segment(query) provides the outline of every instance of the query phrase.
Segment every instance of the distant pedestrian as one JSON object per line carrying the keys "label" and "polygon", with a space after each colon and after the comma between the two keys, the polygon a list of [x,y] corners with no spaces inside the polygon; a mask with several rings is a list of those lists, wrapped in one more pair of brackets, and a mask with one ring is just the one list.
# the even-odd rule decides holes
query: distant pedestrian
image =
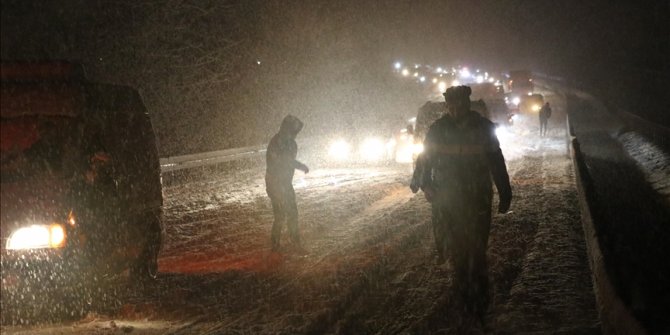
{"label": "distant pedestrian", "polygon": [[274,218],[271,236],[272,248],[275,251],[279,250],[281,231],[285,221],[291,239],[297,248],[302,249],[301,241],[298,226],[298,214],[295,193],[292,183],[295,169],[308,173],[309,169],[306,165],[296,160],[298,148],[295,139],[303,127],[303,122],[293,115],[288,115],[283,119],[278,133],[274,135],[268,146],[266,154],[266,162],[267,166],[265,178],[266,184],[266,191],[272,203]]}
{"label": "distant pedestrian", "polygon": [[551,116],[552,111],[549,102],[546,102],[540,110],[539,112],[540,130],[540,136],[546,136],[548,120]]}

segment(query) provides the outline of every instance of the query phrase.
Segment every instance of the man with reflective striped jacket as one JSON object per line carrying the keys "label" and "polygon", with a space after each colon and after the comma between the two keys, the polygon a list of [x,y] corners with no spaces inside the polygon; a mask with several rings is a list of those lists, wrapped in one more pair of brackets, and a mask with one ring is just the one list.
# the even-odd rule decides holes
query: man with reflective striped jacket
{"label": "man with reflective striped jacket", "polygon": [[455,273],[454,287],[465,308],[483,318],[488,306],[488,272],[486,260],[486,253],[491,221],[491,212],[493,192],[491,179],[495,183],[500,199],[498,211],[503,214],[509,210],[512,194],[505,162],[495,132],[495,126],[492,122],[470,109],[470,99],[471,89],[466,86],[450,87],[444,94],[448,112],[431,126],[424,142],[424,151],[418,160],[413,181],[413,191],[419,186],[427,199],[432,205],[432,224],[438,255],[438,262],[443,262],[449,254]]}

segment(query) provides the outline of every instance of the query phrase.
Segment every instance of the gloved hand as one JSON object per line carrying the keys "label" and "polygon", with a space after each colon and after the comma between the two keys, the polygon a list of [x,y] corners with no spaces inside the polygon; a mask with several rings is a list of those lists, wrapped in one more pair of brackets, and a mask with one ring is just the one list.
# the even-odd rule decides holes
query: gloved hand
{"label": "gloved hand", "polygon": [[509,209],[511,204],[512,196],[511,194],[503,194],[505,195],[500,195],[499,202],[498,213],[502,214],[507,213]]}
{"label": "gloved hand", "polygon": [[411,183],[410,184],[410,188],[412,192],[413,193],[417,193],[420,188],[419,185],[418,185],[413,182]]}
{"label": "gloved hand", "polygon": [[426,199],[429,203],[432,203],[434,199],[435,195],[435,190],[432,188],[428,186],[424,187],[422,187],[422,190]]}

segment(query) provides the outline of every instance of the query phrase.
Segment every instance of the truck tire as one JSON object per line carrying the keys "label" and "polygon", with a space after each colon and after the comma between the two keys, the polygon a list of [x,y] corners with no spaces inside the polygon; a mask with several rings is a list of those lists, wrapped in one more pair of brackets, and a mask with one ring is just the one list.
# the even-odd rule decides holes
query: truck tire
{"label": "truck tire", "polygon": [[147,238],[142,248],[142,251],[130,269],[131,280],[144,281],[157,279],[158,269],[158,257],[161,246],[162,236],[162,231],[160,221],[160,215],[154,213],[149,216],[148,221]]}

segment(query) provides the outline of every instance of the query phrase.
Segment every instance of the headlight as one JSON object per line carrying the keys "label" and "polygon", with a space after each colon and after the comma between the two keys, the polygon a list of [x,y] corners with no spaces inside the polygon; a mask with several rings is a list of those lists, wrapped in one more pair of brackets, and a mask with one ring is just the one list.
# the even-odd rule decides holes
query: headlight
{"label": "headlight", "polygon": [[61,224],[53,224],[51,225],[34,225],[21,228],[13,232],[9,238],[6,246],[8,250],[30,249],[47,248],[60,248],[64,246],[66,235],[65,230]]}
{"label": "headlight", "polygon": [[518,97],[514,97],[512,100],[512,102],[513,104],[518,106],[520,103],[520,98]]}
{"label": "headlight", "polygon": [[385,148],[383,142],[380,140],[375,138],[371,138],[365,140],[360,147],[360,151],[361,157],[365,160],[376,160],[382,157],[385,152]]}
{"label": "headlight", "polygon": [[541,107],[539,105],[535,104],[531,106],[533,107],[531,108],[533,112],[537,112],[539,111]]}
{"label": "headlight", "polygon": [[417,155],[422,153],[424,151],[424,147],[422,143],[417,143],[413,145],[413,154]]}
{"label": "headlight", "polygon": [[495,129],[495,133],[496,137],[500,137],[506,134],[506,130],[502,127],[498,127]]}
{"label": "headlight", "polygon": [[350,149],[349,145],[346,141],[342,140],[338,140],[332,143],[331,143],[329,148],[328,155],[336,159],[341,160],[347,159],[350,153]]}

